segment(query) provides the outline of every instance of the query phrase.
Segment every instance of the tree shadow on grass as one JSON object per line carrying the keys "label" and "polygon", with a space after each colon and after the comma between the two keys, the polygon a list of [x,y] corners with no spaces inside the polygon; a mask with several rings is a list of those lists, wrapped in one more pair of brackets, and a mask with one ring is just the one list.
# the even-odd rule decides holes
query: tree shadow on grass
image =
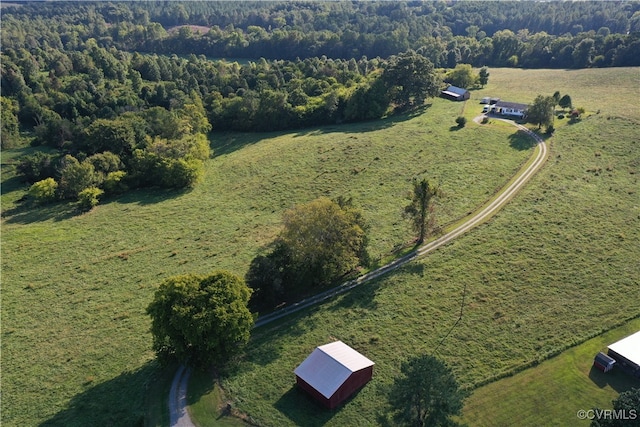
{"label": "tree shadow on grass", "polygon": [[2,194],[6,195],[12,192],[22,190],[28,189],[29,185],[21,176],[14,176],[9,178],[2,180]]}
{"label": "tree shadow on grass", "polygon": [[111,202],[115,202],[123,204],[129,204],[150,205],[160,203],[169,200],[175,199],[189,193],[192,189],[188,188],[184,189],[174,189],[152,188],[146,188],[142,189],[136,189],[125,193],[117,197],[106,199],[103,204]]}
{"label": "tree shadow on grass", "polygon": [[378,305],[377,301],[375,299],[377,293],[381,285],[381,279],[376,279],[372,281],[360,284],[354,289],[347,291],[336,304],[331,307],[332,310],[339,310],[343,309],[356,308],[368,310],[373,310],[377,309]]}
{"label": "tree shadow on grass", "polygon": [[308,330],[313,329],[318,327],[317,322],[311,315],[320,309],[317,307],[310,307],[300,312],[295,313],[272,322],[253,330],[251,339],[255,343],[251,347],[255,349],[253,352],[246,354],[246,358],[259,365],[265,366],[280,358],[282,350],[278,343],[282,342],[282,337],[299,337],[305,334]]}
{"label": "tree shadow on grass", "polygon": [[615,365],[612,371],[605,373],[593,366],[592,366],[589,372],[589,379],[600,388],[608,386],[620,393],[631,389],[638,386],[638,381],[631,375],[626,372],[621,368]]}
{"label": "tree shadow on grass", "polygon": [[3,212],[2,215],[5,219],[6,223],[19,224],[28,224],[50,220],[62,221],[84,213],[71,203],[58,203],[40,206],[34,206],[24,203]]}
{"label": "tree shadow on grass", "polygon": [[213,151],[214,158],[232,153],[243,148],[254,144],[262,140],[284,134],[284,132],[263,132],[259,133],[239,132],[230,132],[212,133],[210,138],[211,140],[210,146]]}
{"label": "tree shadow on grass", "polygon": [[[79,208],[75,202],[71,201],[65,201],[43,205],[34,205],[25,200],[13,207],[2,212],[2,217],[5,218],[6,223],[28,224],[50,220],[61,221],[77,216],[85,214],[88,212]],[[163,189],[155,188],[153,189],[140,189],[130,191],[120,196],[111,198],[104,199],[98,206],[115,202],[123,204],[129,204],[150,205],[177,198],[191,191],[190,189]]]}
{"label": "tree shadow on grass", "polygon": [[425,113],[430,108],[432,104],[425,104],[425,105],[410,111],[393,115],[385,118],[351,123],[345,123],[298,129],[264,132],[242,132],[238,131],[216,132],[211,133],[210,138],[211,141],[210,146],[213,151],[214,158],[220,156],[227,155],[263,140],[280,136],[290,135],[295,138],[305,136],[313,136],[333,133],[338,132],[347,134],[364,133],[389,128],[399,123],[410,120]]}
{"label": "tree shadow on grass", "polygon": [[519,130],[509,136],[509,142],[511,147],[517,150],[524,151],[531,149],[537,145],[537,141],[531,136],[522,130]]}
{"label": "tree shadow on grass", "polygon": [[92,386],[89,378],[85,384],[86,390],[70,399],[66,408],[41,424],[41,426],[101,426],[105,425],[144,426],[146,415],[146,398],[149,388],[164,374],[155,361],[150,361],[134,371],[124,373],[108,381]]}
{"label": "tree shadow on grass", "polygon": [[429,103],[410,111],[396,114],[380,119],[333,125],[329,125],[301,130],[294,134],[294,137],[322,135],[338,132],[348,134],[371,132],[390,128],[397,124],[410,120],[425,113],[432,105]]}

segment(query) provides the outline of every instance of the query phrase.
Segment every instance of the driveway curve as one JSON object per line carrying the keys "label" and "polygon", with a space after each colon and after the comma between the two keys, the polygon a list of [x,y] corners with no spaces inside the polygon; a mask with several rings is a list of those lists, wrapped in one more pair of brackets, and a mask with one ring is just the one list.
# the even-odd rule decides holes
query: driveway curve
{"label": "driveway curve", "polygon": [[[510,123],[534,139],[537,144],[533,157],[498,194],[485,205],[456,228],[410,253],[370,272],[336,287],[280,310],[258,318],[254,327],[259,327],[311,306],[315,305],[377,278],[433,251],[484,222],[503,207],[545,163],[548,155],[548,149],[543,139],[525,127],[511,120],[499,118],[497,119]],[[190,370],[181,365],[175,375],[170,392],[169,402],[170,414],[170,426],[175,427],[195,427],[190,418],[186,408],[186,392]],[[484,114],[473,118],[475,123],[480,124]]]}

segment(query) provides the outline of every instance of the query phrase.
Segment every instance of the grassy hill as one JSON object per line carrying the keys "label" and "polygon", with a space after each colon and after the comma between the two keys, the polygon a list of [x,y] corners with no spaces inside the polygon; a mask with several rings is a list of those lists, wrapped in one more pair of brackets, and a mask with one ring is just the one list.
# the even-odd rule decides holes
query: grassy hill
{"label": "grassy hill", "polygon": [[[440,214],[441,224],[452,222],[474,209],[504,184],[532,152],[525,141],[517,139],[513,128],[497,124],[452,130],[463,105],[438,99],[419,114],[382,121],[277,134],[215,134],[211,142],[217,156],[209,162],[205,181],[189,193],[136,192],[108,202],[79,217],[68,206],[56,205],[25,212],[13,206],[24,191],[12,177],[12,162],[21,150],[3,152],[2,307],[3,425],[33,425],[47,421],[58,425],[133,424],[146,416],[145,394],[156,385],[160,372],[153,360],[148,318],[144,313],[157,284],[167,276],[224,268],[243,275],[251,260],[278,232],[283,209],[322,195],[353,197],[371,224],[371,253],[378,260],[412,239],[401,213],[412,177],[426,176],[439,182],[446,194]],[[490,85],[474,93],[463,114],[473,118],[480,96],[499,96],[511,101],[528,102],[539,93],[564,92],[593,114],[577,124],[559,128],[548,165],[507,208],[485,225],[430,256],[372,284],[283,323],[258,331],[240,368],[223,385],[237,407],[265,425],[293,424],[307,419],[330,425],[353,424],[355,419],[374,424],[384,408],[384,391],[407,355],[434,351],[452,365],[464,384],[482,383],[640,314],[638,276],[640,204],[636,191],[640,149],[636,141],[639,107],[637,102],[620,110],[617,92],[597,89],[605,85],[632,92],[637,84],[638,69],[562,71],[495,70],[491,70]],[[374,380],[340,411],[325,414],[293,389],[292,371],[312,348],[333,338],[342,339],[377,362]],[[464,321],[440,344],[457,318],[464,285],[467,289]]]}

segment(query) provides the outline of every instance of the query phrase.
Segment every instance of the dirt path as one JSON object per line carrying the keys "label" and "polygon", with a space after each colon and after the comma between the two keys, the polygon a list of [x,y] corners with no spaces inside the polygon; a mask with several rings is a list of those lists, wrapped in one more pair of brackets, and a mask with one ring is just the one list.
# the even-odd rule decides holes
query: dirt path
{"label": "dirt path", "polygon": [[170,426],[175,427],[195,427],[189,416],[186,407],[186,400],[188,381],[191,373],[191,369],[180,366],[175,374],[169,394],[169,398]]}
{"label": "dirt path", "polygon": [[[289,307],[259,318],[255,323],[255,327],[259,327],[343,293],[355,287],[377,278],[431,252],[482,223],[503,207],[542,166],[547,159],[548,151],[546,144],[539,136],[525,127],[507,119],[498,119],[512,124],[529,135],[538,143],[533,160],[527,163],[507,186],[500,191],[496,197],[456,228],[437,239],[424,245],[413,252],[393,261],[386,265],[339,286],[295,304]],[[194,427],[186,410],[186,390],[190,371],[181,366],[176,373],[171,389],[169,403],[172,427]],[[480,123],[484,115],[473,118],[475,123]]]}

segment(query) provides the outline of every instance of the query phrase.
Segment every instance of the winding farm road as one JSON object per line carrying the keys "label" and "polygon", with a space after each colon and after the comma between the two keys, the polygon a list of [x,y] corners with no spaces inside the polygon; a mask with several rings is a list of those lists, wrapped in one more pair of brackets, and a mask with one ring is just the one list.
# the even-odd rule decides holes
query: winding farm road
{"label": "winding farm road", "polygon": [[[348,291],[355,287],[375,279],[435,250],[487,220],[507,203],[542,166],[547,159],[548,149],[543,139],[525,127],[510,120],[498,119],[510,123],[533,138],[537,143],[534,156],[494,198],[478,211],[453,230],[426,244],[414,251],[388,264],[348,282],[310,298],[304,300],[291,306],[267,315],[259,317],[254,326],[259,327]],[[188,414],[186,407],[186,392],[190,370],[181,366],[177,371],[172,384],[169,397],[170,423],[171,427],[195,427]],[[474,118],[474,122],[479,123],[484,116],[482,115]]]}

